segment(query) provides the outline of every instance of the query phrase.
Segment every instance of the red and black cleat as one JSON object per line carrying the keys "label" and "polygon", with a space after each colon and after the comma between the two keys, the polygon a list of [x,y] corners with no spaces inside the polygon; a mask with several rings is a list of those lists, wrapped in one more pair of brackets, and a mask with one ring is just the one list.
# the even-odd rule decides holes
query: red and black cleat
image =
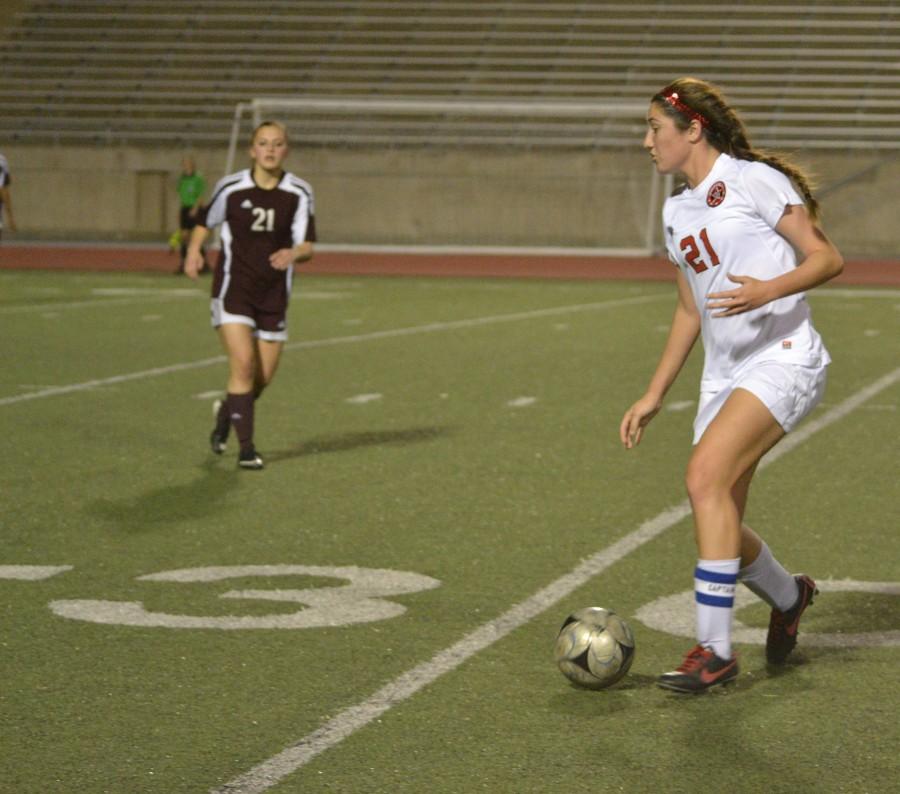
{"label": "red and black cleat", "polygon": [[794,577],[797,582],[799,593],[797,601],[792,608],[784,612],[772,608],[766,643],[766,655],[768,663],[775,665],[783,664],[797,643],[798,630],[800,618],[807,607],[813,603],[813,596],[818,594],[815,581],[808,576],[801,574]]}
{"label": "red and black cleat", "polygon": [[738,674],[738,666],[736,656],[728,660],[719,657],[712,651],[698,644],[687,653],[681,665],[676,670],[665,673],[658,678],[657,683],[659,687],[681,693],[696,694],[726,683],[735,679]]}

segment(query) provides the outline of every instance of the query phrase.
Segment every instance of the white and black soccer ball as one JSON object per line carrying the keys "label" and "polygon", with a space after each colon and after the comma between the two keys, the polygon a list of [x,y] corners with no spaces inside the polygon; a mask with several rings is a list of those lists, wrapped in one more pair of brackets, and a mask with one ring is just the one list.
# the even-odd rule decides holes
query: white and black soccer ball
{"label": "white and black soccer ball", "polygon": [[620,680],[628,671],[634,659],[635,645],[633,633],[629,625],[613,611],[597,607],[589,607],[577,611],[568,616],[562,625],[555,644],[555,658],[561,672],[571,681],[580,686],[592,689],[600,689],[610,686]]}

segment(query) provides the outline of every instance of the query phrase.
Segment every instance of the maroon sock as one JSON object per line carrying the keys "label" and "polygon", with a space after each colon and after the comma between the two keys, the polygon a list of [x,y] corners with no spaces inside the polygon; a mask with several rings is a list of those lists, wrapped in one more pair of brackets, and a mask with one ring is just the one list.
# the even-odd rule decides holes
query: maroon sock
{"label": "maroon sock", "polygon": [[238,394],[228,393],[226,400],[231,421],[240,444],[241,451],[247,451],[253,447],[254,403],[254,397],[252,393]]}
{"label": "maroon sock", "polygon": [[226,399],[222,400],[219,406],[218,412],[216,416],[216,432],[227,437],[227,435],[231,425],[230,414],[228,403],[227,394]]}

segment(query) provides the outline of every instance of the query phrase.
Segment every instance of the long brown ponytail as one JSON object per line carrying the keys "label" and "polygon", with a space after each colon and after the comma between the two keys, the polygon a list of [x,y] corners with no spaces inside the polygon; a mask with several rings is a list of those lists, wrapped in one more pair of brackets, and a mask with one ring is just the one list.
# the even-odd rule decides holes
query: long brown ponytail
{"label": "long brown ponytail", "polygon": [[819,215],[819,205],[812,192],[813,187],[809,175],[800,167],[784,156],[755,148],[751,145],[745,125],[734,109],[730,107],[721,90],[711,83],[691,77],[683,77],[674,81],[652,97],[652,101],[674,120],[679,129],[685,130],[695,118],[700,122],[704,134],[710,144],[719,151],[741,160],[761,162],[780,171],[790,178],[802,195],[810,217],[815,221]]}

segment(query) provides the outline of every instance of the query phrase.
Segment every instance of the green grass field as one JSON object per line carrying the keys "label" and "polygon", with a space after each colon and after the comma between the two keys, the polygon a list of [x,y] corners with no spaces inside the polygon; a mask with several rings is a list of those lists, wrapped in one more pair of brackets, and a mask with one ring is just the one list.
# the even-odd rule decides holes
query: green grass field
{"label": "green grass field", "polygon": [[[233,447],[219,460],[207,451],[211,399],[224,386],[225,366],[208,320],[206,289],[168,276],[0,272],[2,468],[2,659],[0,791],[18,794],[242,791],[305,792],[888,792],[898,785],[900,609],[897,470],[900,291],[823,288],[811,296],[815,320],[834,358],[826,401],[798,431],[795,444],[758,474],[747,515],[787,566],[829,582],[803,622],[800,648],[781,672],[767,670],[759,643],[739,643],[742,672],[735,685],[694,699],[665,694],[653,682],[694,643],[677,632],[685,617],[654,603],[691,588],[695,556],[690,519],[664,512],[684,505],[683,477],[701,357],[698,350],[638,450],[625,454],[616,437],[621,413],[640,395],[663,343],[674,300],[673,286],[657,283],[302,277],[291,311],[291,342],[273,386],[257,406],[257,446],[268,462],[264,472],[238,472]],[[595,693],[570,686],[552,663],[554,636],[566,613],[591,604],[614,609],[631,622],[638,651],[630,674],[614,689]],[[735,615],[756,637],[767,622],[767,610],[757,601]],[[623,546],[647,521],[656,533]],[[597,572],[576,574],[584,560]]]}

